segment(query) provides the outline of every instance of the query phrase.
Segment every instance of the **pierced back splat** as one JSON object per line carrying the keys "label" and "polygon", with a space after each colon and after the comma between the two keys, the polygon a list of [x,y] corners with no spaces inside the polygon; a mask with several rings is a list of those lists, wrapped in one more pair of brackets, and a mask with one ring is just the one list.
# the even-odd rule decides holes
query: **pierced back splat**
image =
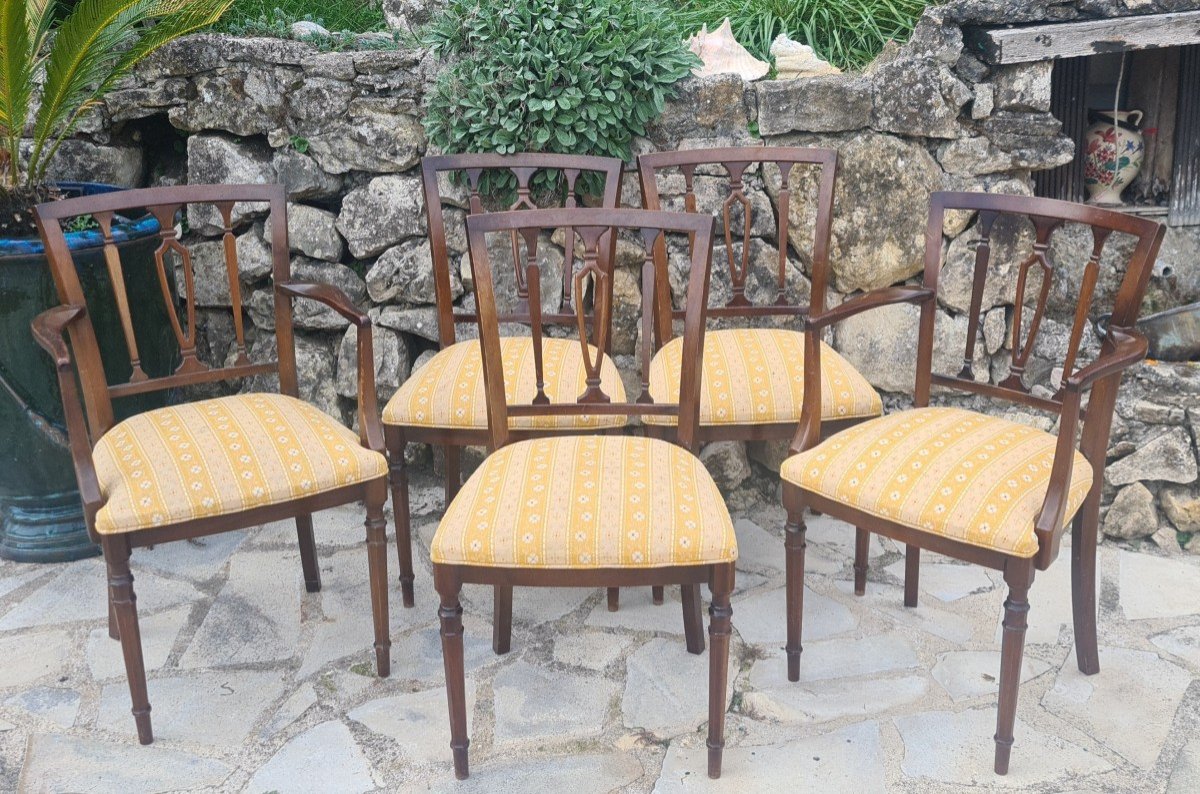
{"label": "pierced back splat", "polygon": [[[1053,281],[1053,271],[1046,257],[1050,235],[1061,224],[1061,220],[1034,216],[1033,221],[1037,232],[1033,252],[1019,265],[1017,290],[1015,300],[1011,347],[1012,353],[1010,374],[1000,385],[1007,388],[1023,392],[1029,391],[1023,380],[1025,369],[1038,335]],[[1041,277],[1040,287],[1027,335],[1022,345],[1022,320],[1030,269],[1035,265],[1039,266]]]}
{"label": "pierced back splat", "polygon": [[[787,300],[788,246],[793,167],[799,166],[819,169],[817,209],[813,233],[813,301],[818,300],[818,282],[824,288],[832,220],[833,189],[837,168],[837,152],[831,149],[792,147],[745,147],[653,153],[639,156],[638,161],[644,207],[651,210],[662,209],[658,175],[676,168],[684,180],[683,207],[685,213],[699,213],[695,181],[700,166],[721,166],[728,178],[726,194],[720,206],[713,209],[722,222],[731,295],[723,306],[709,306],[708,317],[747,317],[798,316],[806,314],[810,307]],[[747,295],[747,284],[750,273],[754,220],[753,204],[746,192],[746,177],[751,165],[773,164],[779,171],[780,183],[774,220],[778,258],[774,295],[768,303],[756,305]],[[661,344],[669,335],[669,318],[682,318],[683,312],[660,308],[665,313],[656,324],[656,343]],[[660,246],[656,254],[660,259],[668,256],[665,247]],[[741,230],[736,229],[740,215]]]}
{"label": "pierced back splat", "polygon": [[[642,327],[648,329],[657,302],[652,292],[660,277],[666,278],[653,253],[667,231],[692,240],[693,248],[684,339],[686,361],[699,360],[713,236],[712,217],[638,210],[564,209],[556,210],[527,210],[469,216],[467,225],[479,313],[490,433],[493,448],[509,441],[508,416],[591,414],[635,415],[680,413],[679,441],[690,449],[695,443],[699,412],[699,367],[683,367],[681,401],[676,404],[653,403],[647,395],[645,368],[642,373],[643,393],[635,402],[618,402],[600,386],[613,315],[611,291],[612,261],[604,256],[620,229],[629,230],[644,244]],[[528,251],[547,231],[571,227],[579,238],[578,257],[582,260],[572,277],[576,299],[573,319],[578,335],[586,386],[573,402],[551,403],[544,393],[540,362],[543,337],[535,297],[541,291],[537,265],[527,265],[538,390],[531,404],[507,404],[504,376],[499,344],[500,324],[506,319],[499,312],[488,236],[518,234]],[[592,303],[590,316],[583,297],[590,295]]]}
{"label": "pierced back splat", "polygon": [[[114,192],[43,204],[37,208],[37,218],[60,299],[65,304],[87,306],[72,252],[66,242],[62,219],[92,214],[100,227],[105,261],[132,370],[128,382],[108,384],[91,322],[73,324],[70,329],[91,435],[96,439],[113,425],[112,398],[121,397],[236,378],[277,373],[284,393],[294,393],[295,375],[290,300],[276,300],[276,318],[279,360],[252,364],[247,354],[242,299],[232,215],[234,202],[269,204],[273,224],[279,229],[272,242],[273,275],[278,283],[290,279],[286,234],[286,201],[281,185],[190,185]],[[167,322],[178,347],[179,364],[170,374],[153,376],[147,373],[140,356],[132,314],[141,307],[131,305],[126,292],[121,251],[113,237],[112,224],[117,215],[144,208],[159,222],[158,244],[153,253],[154,268]],[[213,204],[222,220],[222,240],[235,335],[233,364],[213,367],[201,361],[197,349],[197,291],[192,254],[179,236],[175,219],[188,204]],[[173,286],[172,275],[176,271],[183,277]]]}
{"label": "pierced back splat", "polygon": [[[490,154],[459,154],[422,158],[422,178],[435,279],[440,344],[445,347],[456,342],[455,324],[478,321],[476,312],[462,310],[454,306],[450,274],[450,260],[445,223],[441,209],[445,199],[439,186],[439,173],[461,173],[466,177],[468,215],[486,214],[485,199],[480,193],[483,176],[489,172],[509,172],[517,182],[516,196],[507,209],[526,211],[539,209],[531,185],[540,172],[550,170],[560,173],[564,189],[563,206],[573,209],[580,204],[579,180],[582,173],[596,173],[603,177],[604,189],[601,201],[603,207],[615,208],[619,201],[623,162],[615,158],[549,154],[494,155]],[[534,310],[529,265],[537,260],[527,256],[534,247],[514,230],[508,237],[517,289],[515,313],[504,320],[531,323]],[[575,325],[575,300],[572,296],[573,280],[570,273],[564,273],[556,312],[539,312],[539,323]],[[569,226],[563,230],[565,247],[569,253],[574,248],[576,236]],[[613,252],[607,241],[600,258],[610,259]],[[538,289],[539,301],[546,288],[539,282]],[[521,256],[522,239],[526,254]]]}
{"label": "pierced back splat", "polygon": [[[196,356],[196,325],[195,320],[196,298],[195,282],[191,253],[178,239],[174,220],[183,205],[176,204],[157,206],[150,208],[160,223],[160,244],[154,253],[158,276],[164,302],[167,307],[173,331],[179,344],[182,360],[176,372],[181,373],[199,372],[208,368]],[[183,297],[187,312],[186,329],[182,326],[169,279],[167,258],[171,253],[179,258],[179,265],[184,277],[185,293]]]}
{"label": "pierced back splat", "polygon": [[[612,231],[601,227],[586,227],[579,230],[583,248],[583,265],[574,274],[577,325],[586,375],[586,390],[579,398],[579,402],[611,402],[609,395],[605,394],[600,387],[600,372],[604,354],[608,347],[612,312],[611,267],[607,269],[599,263],[600,239]],[[590,330],[584,308],[585,281],[591,279],[594,304]]]}
{"label": "pierced back splat", "polygon": [[[1107,240],[1114,231],[1139,237],[1139,242],[1127,266],[1114,311],[1114,317],[1135,318],[1161,231],[1157,223],[1116,212],[1063,201],[992,194],[960,193],[934,193],[927,234],[924,286],[936,291],[941,268],[942,224],[946,210],[977,211],[979,216],[970,306],[962,369],[954,377],[932,373],[934,315],[931,304],[923,307],[920,331],[916,397],[918,405],[928,405],[930,385],[978,393],[1045,410],[1058,411],[1062,409],[1063,389],[1049,397],[1037,395],[1024,380],[1041,329],[1056,274],[1047,256],[1053,235],[1068,222],[1090,226],[1093,242],[1091,256],[1083,267],[1080,289],[1063,366],[1063,381],[1075,373],[1099,274],[1099,262]],[[1001,215],[1026,219],[1034,228],[1032,251],[1019,263],[1013,305],[1009,374],[999,383],[976,382],[972,364],[981,322],[983,296],[993,257],[992,234]],[[1118,319],[1113,325],[1123,329]]]}

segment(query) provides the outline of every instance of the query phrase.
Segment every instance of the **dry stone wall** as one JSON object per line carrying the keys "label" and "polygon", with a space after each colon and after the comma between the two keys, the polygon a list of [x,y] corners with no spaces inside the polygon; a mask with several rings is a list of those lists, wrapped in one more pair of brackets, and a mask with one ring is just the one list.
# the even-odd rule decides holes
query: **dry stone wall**
{"label": "dry stone wall", "polygon": [[[199,35],[172,44],[152,59],[92,117],[56,163],[58,176],[103,179],[123,184],[190,182],[281,182],[288,186],[293,267],[298,277],[336,284],[375,318],[376,376],[382,401],[429,355],[437,336],[426,222],[416,167],[428,148],[420,122],[422,98],[437,66],[426,53],[413,50],[323,53],[300,42]],[[686,80],[636,151],[749,144],[833,146],[840,151],[832,251],[834,304],[850,293],[916,280],[923,266],[925,213],[931,191],[947,189],[1031,195],[1032,172],[1069,162],[1075,150],[1050,112],[1050,63],[990,68],[963,49],[962,25],[1160,12],[1200,6],[1177,0],[1041,0],[1025,3],[961,0],[927,10],[909,43],[890,47],[863,72],[748,84],[733,76]],[[1200,376],[1195,365],[1145,365],[1127,379],[1118,412],[1104,497],[1112,506],[1105,530],[1125,538],[1149,536],[1169,548],[1200,530],[1196,443],[1200,427]],[[355,340],[344,319],[304,300],[295,309],[302,395],[326,410],[352,421]],[[912,383],[917,310],[900,305],[857,317],[835,328],[830,341],[897,405]],[[976,219],[964,212],[948,218],[944,242],[946,261],[938,311],[937,369],[957,372],[965,339]],[[996,382],[1007,374],[1017,251],[1028,242],[1028,231],[1014,224],[993,234],[998,270],[984,296],[985,317],[976,349],[975,372]],[[1064,350],[1079,272],[1091,249],[1085,235],[1070,230],[1057,236],[1051,253],[1058,273],[1049,314],[1028,371],[1049,388]],[[197,245],[196,265],[205,349],[214,360],[226,355],[233,340],[215,215],[198,210],[189,216],[189,234]],[[1167,236],[1147,303],[1159,309],[1200,299],[1200,233],[1175,228]],[[272,323],[265,222],[250,206],[235,210],[239,258],[253,329],[269,332]],[[766,170],[748,175],[749,197],[755,209],[752,258],[769,274],[775,256],[774,204],[779,178]],[[792,291],[801,296],[809,289],[812,206],[803,179],[793,189],[789,226]],[[469,306],[473,299],[462,231],[463,203],[451,200],[445,207],[456,299]],[[744,445],[725,442],[706,451],[704,458],[730,489],[749,479],[752,471]],[[1129,242],[1114,240],[1101,263],[1103,299],[1115,290]],[[623,265],[615,288],[624,305],[638,306],[639,280]],[[750,445],[749,458],[772,468],[782,454],[779,445]],[[699,176],[699,197],[719,201],[720,179]],[[631,365],[637,337],[618,333],[616,352]],[[273,337],[256,332],[251,355],[272,356]],[[636,179],[625,180],[623,202],[638,205]],[[665,201],[678,204],[683,185],[666,184]],[[682,272],[672,272],[676,300],[682,299]],[[727,287],[717,269],[714,294]]]}

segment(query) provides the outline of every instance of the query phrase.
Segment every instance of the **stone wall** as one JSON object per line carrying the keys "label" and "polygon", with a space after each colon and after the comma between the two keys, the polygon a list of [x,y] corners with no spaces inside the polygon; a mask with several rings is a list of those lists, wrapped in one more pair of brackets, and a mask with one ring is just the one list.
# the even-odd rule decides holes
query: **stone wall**
{"label": "stone wall", "polygon": [[[196,36],[167,47],[141,69],[137,81],[113,93],[59,162],[61,176],[96,177],[125,184],[180,182],[282,182],[288,186],[293,267],[299,278],[333,282],[375,317],[378,389],[385,400],[436,345],[436,325],[424,215],[416,166],[427,147],[420,121],[422,97],[437,67],[422,51],[324,53],[294,41]],[[834,304],[850,293],[915,280],[923,266],[925,213],[930,192],[945,189],[1031,194],[1031,172],[1066,163],[1075,153],[1050,110],[1050,63],[990,68],[963,50],[961,25],[1068,19],[1199,7],[1199,2],[1112,0],[963,0],[928,10],[907,45],[890,47],[863,72],[747,85],[734,76],[687,80],[636,150],[762,143],[834,146],[840,153],[832,252]],[[1144,365],[1125,381],[1104,497],[1115,506],[1105,528],[1123,537],[1153,536],[1162,546],[1178,548],[1176,532],[1200,532],[1195,441],[1200,429],[1198,365]],[[835,328],[830,341],[897,405],[912,386],[917,310],[901,305],[854,318]],[[324,409],[352,421],[355,336],[336,313],[300,302],[295,313],[303,395]],[[957,372],[967,327],[975,218],[959,213],[947,222],[935,369]],[[988,286],[975,371],[994,382],[1007,375],[1016,257],[1029,248],[1028,229],[1001,226],[993,235],[997,270]],[[1046,389],[1061,362],[1080,266],[1090,252],[1088,237],[1069,229],[1055,237],[1056,286],[1029,372]],[[213,360],[226,356],[233,336],[215,215],[193,212],[188,231],[194,241],[205,350]],[[1147,305],[1163,308],[1200,299],[1200,231],[1172,229],[1163,247]],[[264,221],[250,212],[238,215],[238,249],[255,331],[271,330]],[[704,456],[727,488],[737,488],[758,467],[778,464],[781,446],[713,444]],[[789,221],[796,289],[806,291],[812,205],[794,197]],[[1111,297],[1130,241],[1113,239],[1102,262],[1101,300]],[[778,182],[765,170],[748,180],[753,206],[770,210]],[[754,229],[755,261],[774,261],[772,209]],[[618,295],[636,307],[639,281],[629,272],[617,276]],[[272,336],[255,332],[252,351],[258,358],[272,355]],[[461,229],[462,207],[446,206],[447,228]],[[452,232],[448,247],[461,263],[466,239]],[[637,206],[636,180],[626,179],[624,202]],[[633,336],[617,339],[617,354],[633,354]],[[455,293],[470,302],[469,284],[455,278]],[[748,483],[772,489],[774,480],[761,476]],[[1039,418],[1009,411],[1027,422]]]}

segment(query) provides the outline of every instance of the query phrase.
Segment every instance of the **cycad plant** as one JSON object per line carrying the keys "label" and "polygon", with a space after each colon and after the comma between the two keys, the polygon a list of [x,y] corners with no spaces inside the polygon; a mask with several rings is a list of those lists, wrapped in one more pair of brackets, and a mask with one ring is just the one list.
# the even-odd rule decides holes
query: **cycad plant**
{"label": "cycad plant", "polygon": [[[0,188],[8,192],[28,191],[44,182],[47,168],[63,140],[72,134],[84,114],[98,102],[145,57],[175,38],[216,22],[233,0],[79,0],[56,26],[55,0],[0,0]],[[28,156],[23,159],[20,152],[23,137],[32,139]]]}

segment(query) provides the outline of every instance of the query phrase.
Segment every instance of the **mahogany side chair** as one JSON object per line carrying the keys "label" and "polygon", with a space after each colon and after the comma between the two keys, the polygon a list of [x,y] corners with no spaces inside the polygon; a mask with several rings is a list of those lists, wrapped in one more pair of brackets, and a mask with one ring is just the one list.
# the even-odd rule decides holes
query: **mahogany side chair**
{"label": "mahogany side chair", "polygon": [[[723,305],[709,305],[708,316],[725,326],[710,330],[706,343],[700,413],[700,441],[735,440],[780,440],[793,438],[801,418],[804,388],[804,337],[802,323],[811,306],[796,282],[800,263],[789,249],[789,218],[797,177],[809,177],[803,184],[815,183],[812,249],[800,253],[809,258],[810,273],[821,273],[828,269],[838,155],[834,149],[794,147],[741,147],[648,153],[637,157],[644,209],[658,210],[682,197],[682,212],[715,213],[725,248],[714,251],[715,267],[729,286],[729,296]],[[882,414],[882,400],[865,377],[828,345],[822,344],[821,418],[829,433]],[[682,319],[682,311],[671,307],[669,285],[662,284],[658,293],[666,299],[658,311],[655,333],[656,354],[650,377],[650,392],[656,400],[671,400],[681,364],[679,339],[668,342],[671,321]],[[773,218],[760,206],[758,214],[746,191],[749,180],[765,180],[768,164],[779,171],[779,189]],[[865,581],[869,536],[860,530],[855,568],[860,587]],[[773,235],[775,250],[761,249],[757,236]],[[647,417],[645,422],[662,427],[673,422],[673,417]],[[700,180],[723,183],[717,190],[699,184]],[[775,258],[774,268],[764,268],[761,259]],[[662,594],[656,590],[653,601],[661,604]],[[657,254],[665,258],[669,253],[661,247]]]}
{"label": "mahogany side chair", "polygon": [[[34,338],[55,359],[74,466],[89,534],[101,546],[108,574],[109,634],[121,642],[139,741],[149,745],[153,737],[130,559],[133,548],[240,529],[294,517],[306,590],[319,591],[320,581],[311,513],[360,500],[366,503],[365,535],[373,613],[377,672],[385,678],[390,670],[384,506],[387,494],[387,465],[375,399],[371,322],[340,290],[328,285],[291,281],[284,187],[277,185],[190,185],[123,191],[42,204],[35,210],[61,304],[39,315],[33,322]],[[330,307],[356,325],[358,342],[358,435],[299,398],[291,315],[293,298],[308,298]],[[130,315],[139,308],[127,302],[121,249],[111,232],[113,217],[133,209],[150,211],[160,224],[155,270],[178,349],[179,364],[171,372],[144,371]],[[202,362],[197,352],[196,295],[191,253],[178,237],[177,216],[186,206],[212,204],[221,217],[236,347],[219,369]],[[257,364],[248,357],[233,220],[235,202],[270,206],[277,360]],[[64,220],[87,214],[95,219],[103,236],[106,264],[129,356],[109,363],[109,371],[125,373],[109,383],[78,272],[63,231]],[[134,395],[271,374],[279,376],[279,393],[244,393],[171,405],[115,422],[113,401]],[[171,280],[176,264],[182,273],[183,318]],[[92,311],[109,311],[92,301]]]}
{"label": "mahogany side chair", "polygon": [[[682,368],[679,403],[653,402],[644,394],[632,403],[606,391],[601,378],[599,352],[606,347],[611,310],[610,269],[603,264],[604,241],[623,231],[631,232],[644,245],[642,323],[649,323],[654,287],[662,273],[652,251],[665,235],[691,235],[694,241],[684,335],[685,361],[698,361],[704,340],[704,314],[713,223],[712,218],[641,210],[534,210],[471,216],[466,220],[477,294],[491,452],[452,501],[436,531],[431,550],[439,607],[455,771],[460,779],[468,776],[463,640],[459,594],[463,583],[515,586],[616,586],[708,583],[711,591],[708,762],[709,777],[719,777],[722,757],[733,583],[737,546],[729,514],[713,480],[696,456],[700,375],[695,367]],[[517,232],[531,248],[541,233],[548,228],[572,228],[579,237],[582,265],[574,271],[575,293],[594,296],[594,321],[577,308],[578,345],[587,370],[586,387],[564,399],[512,402],[506,381],[514,374],[504,360],[488,236]],[[679,415],[675,442],[659,438],[605,433],[588,424],[586,431],[516,440],[511,418],[542,416],[661,416]],[[534,351],[545,342],[538,310],[538,267],[531,256],[527,279]],[[511,621],[493,626],[495,632],[510,632]],[[650,362],[647,345],[641,361]]]}
{"label": "mahogany side chair", "polygon": [[[408,379],[385,406],[382,417],[389,460],[403,603],[407,608],[414,604],[409,489],[404,452],[407,443],[439,444],[445,453],[446,505],[450,503],[461,485],[460,454],[462,447],[487,445],[489,438],[480,353],[472,333],[460,340],[457,325],[478,326],[477,311],[455,306],[447,232],[442,209],[448,198],[441,189],[454,174],[466,179],[468,215],[486,212],[480,184],[486,176],[511,175],[517,184],[516,195],[508,210],[538,209],[534,180],[546,172],[559,172],[565,208],[574,208],[582,202],[582,176],[593,175],[602,178],[601,207],[615,208],[619,201],[623,162],[617,158],[547,154],[460,154],[423,157],[421,171],[435,285],[440,351]],[[561,338],[547,338],[537,359],[529,337],[515,336],[502,339],[503,361],[515,373],[506,382],[513,403],[574,398],[584,387],[587,372],[577,343]],[[586,427],[621,428],[624,417],[595,415],[575,416],[513,416],[513,429],[527,435],[568,431]],[[575,322],[576,297],[572,293],[572,279],[565,276],[557,293],[557,311],[542,314],[543,323],[569,329]],[[516,235],[509,242],[517,291],[504,314],[524,315],[530,297]],[[607,392],[625,398],[617,369],[606,354],[602,367],[602,379]],[[614,252],[606,239],[602,259],[609,263]],[[512,596],[501,588],[495,593],[498,602]]]}
{"label": "mahogany side chair", "polygon": [[[786,509],[787,643],[788,678],[796,682],[800,674],[805,540],[804,509],[811,508],[908,544],[904,601],[915,604],[920,548],[1001,571],[1009,590],[1004,605],[994,769],[997,774],[1008,773],[1029,604],[1027,597],[1036,570],[1044,570],[1056,559],[1067,524],[1071,526],[1074,637],[1079,670],[1090,675],[1099,671],[1095,612],[1097,527],[1107,446],[1122,371],[1145,357],[1147,343],[1134,327],[1165,228],[1158,223],[1119,212],[1056,200],[971,193],[934,193],[928,222],[923,286],[880,289],[807,317],[806,417],[791,447],[796,454],[782,464],[783,502]],[[820,349],[815,342],[821,330],[854,314],[900,300],[921,305],[916,358],[915,407],[857,425],[819,443]],[[1001,216],[1032,224],[1033,250],[1016,268],[1011,331],[1011,371],[1000,383],[976,382],[972,366],[984,292],[991,267],[991,234]],[[951,209],[977,213],[979,231],[962,370],[952,376],[932,372],[937,287],[941,270],[943,218]],[[1079,276],[1079,295],[1059,382],[1036,392],[1026,381],[1026,371],[1056,275],[1047,255],[1053,233],[1069,222],[1091,227],[1092,251]],[[1081,340],[1089,325],[1104,246],[1115,232],[1137,238],[1115,298],[1111,324],[1097,356],[1089,362],[1080,361]],[[1044,411],[1057,420],[1057,434],[964,408],[931,405],[932,387],[978,395]]]}

